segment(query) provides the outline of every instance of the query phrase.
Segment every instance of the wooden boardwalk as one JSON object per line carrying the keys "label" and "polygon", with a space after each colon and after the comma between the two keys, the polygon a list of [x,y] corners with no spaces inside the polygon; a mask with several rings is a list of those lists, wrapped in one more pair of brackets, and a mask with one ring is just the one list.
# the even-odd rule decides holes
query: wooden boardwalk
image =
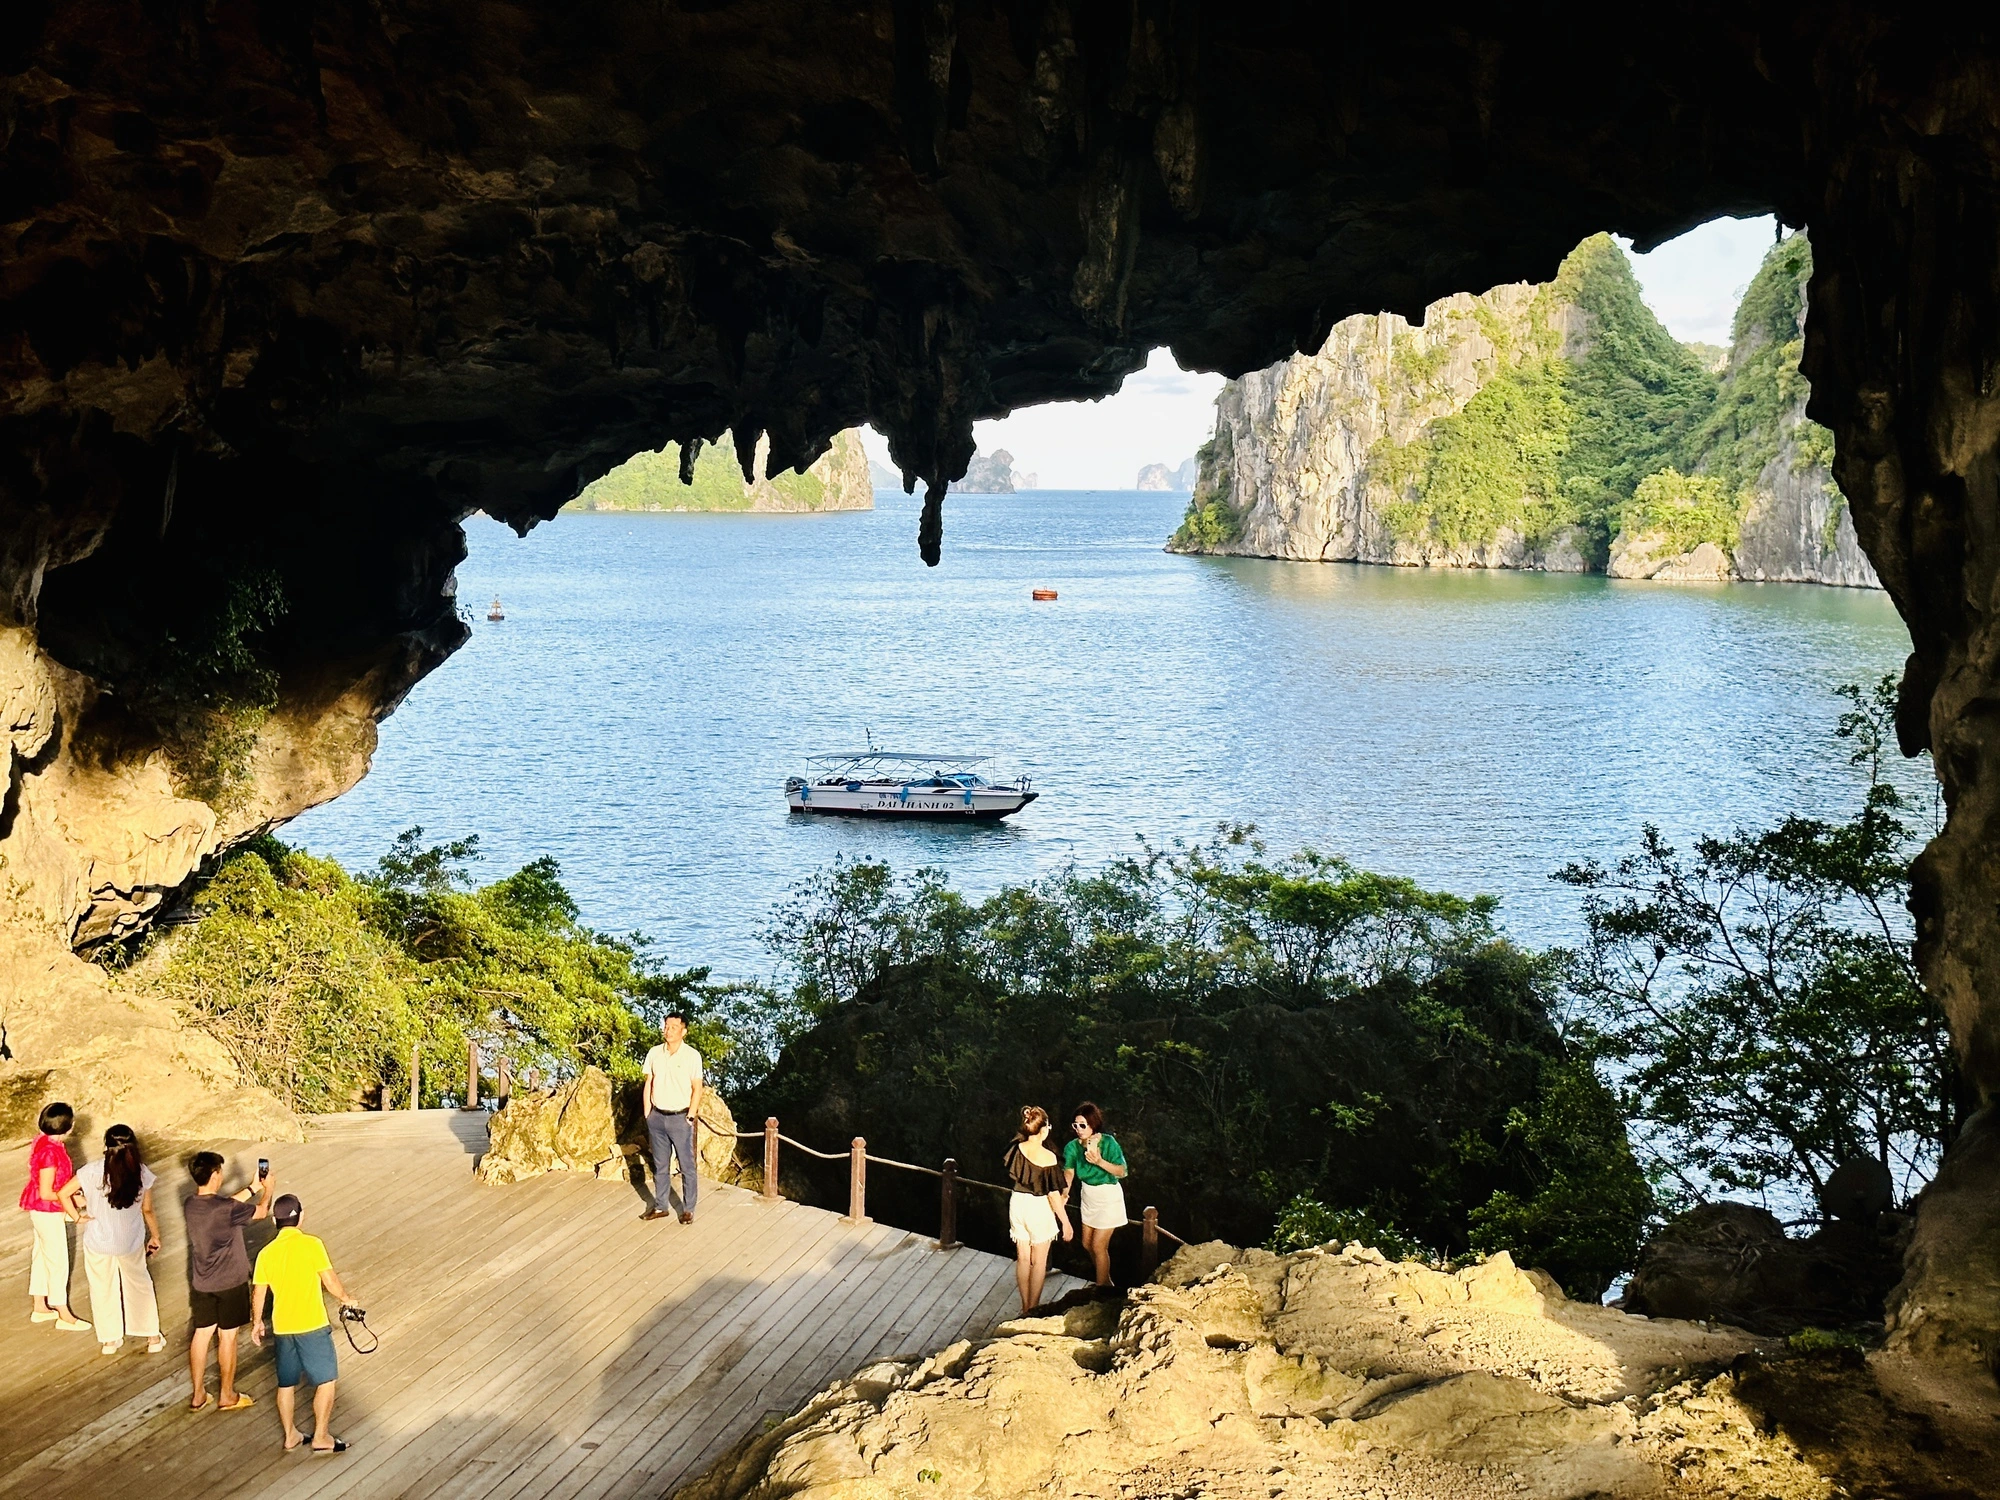
{"label": "wooden boardwalk", "polygon": [[[883,1225],[848,1226],[832,1213],[704,1182],[696,1225],[637,1221],[644,1206],[634,1187],[561,1173],[509,1187],[480,1187],[470,1173],[484,1143],[483,1116],[430,1111],[327,1117],[303,1144],[224,1146],[236,1184],[267,1154],[283,1189],[297,1192],[351,1294],[366,1307],[381,1350],[359,1359],[336,1332],[341,1365],[335,1427],[352,1451],[325,1460],[280,1450],[270,1351],[248,1346],[239,1383],[258,1403],[243,1413],[187,1411],[185,1246],[179,1202],[193,1191],[179,1162],[155,1162],[163,1251],[154,1261],[168,1351],[151,1357],[133,1340],[117,1358],[102,1357],[92,1337],[26,1321],[27,1224],[13,1213],[0,1246],[0,1283],[9,1294],[0,1329],[0,1495],[120,1497],[149,1500],[220,1496],[450,1497],[454,1500],[583,1500],[665,1495],[768,1415],[788,1411],[825,1382],[877,1358],[929,1350],[985,1330],[1016,1307],[1012,1262],[967,1248],[941,1253],[925,1238]],[[22,1181],[26,1151],[0,1156],[0,1182]],[[81,1266],[72,1275],[73,1307],[88,1316]],[[1052,1276],[1050,1298],[1072,1283]]]}

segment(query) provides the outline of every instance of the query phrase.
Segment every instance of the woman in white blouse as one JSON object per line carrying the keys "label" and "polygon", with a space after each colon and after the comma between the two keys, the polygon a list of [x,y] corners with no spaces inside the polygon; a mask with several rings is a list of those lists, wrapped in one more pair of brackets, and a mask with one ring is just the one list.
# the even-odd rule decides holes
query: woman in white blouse
{"label": "woman in white blouse", "polygon": [[67,1191],[82,1224],[81,1246],[91,1305],[91,1318],[103,1355],[117,1355],[126,1335],[147,1339],[147,1353],[160,1353],[165,1348],[148,1260],[161,1246],[151,1195],[156,1176],[142,1161],[135,1133],[120,1123],[106,1131],[104,1157],[78,1170]]}

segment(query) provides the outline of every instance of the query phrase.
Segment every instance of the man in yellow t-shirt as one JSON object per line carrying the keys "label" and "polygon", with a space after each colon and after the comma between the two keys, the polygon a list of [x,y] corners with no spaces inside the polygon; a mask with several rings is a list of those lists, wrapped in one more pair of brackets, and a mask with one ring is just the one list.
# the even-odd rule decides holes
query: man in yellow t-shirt
{"label": "man in yellow t-shirt", "polygon": [[337,1381],[337,1359],[321,1289],[332,1293],[344,1308],[354,1305],[333,1269],[322,1240],[302,1232],[303,1205],[295,1195],[285,1194],[272,1204],[271,1217],[279,1227],[278,1235],[258,1255],[252,1278],[253,1311],[252,1342],[262,1346],[267,1296],[271,1307],[270,1328],[276,1343],[277,1386],[276,1405],[283,1427],[285,1451],[295,1450],[303,1440],[294,1420],[296,1389],[302,1378],[314,1384],[312,1449],[316,1456],[345,1452],[348,1444],[332,1434],[331,1417]]}

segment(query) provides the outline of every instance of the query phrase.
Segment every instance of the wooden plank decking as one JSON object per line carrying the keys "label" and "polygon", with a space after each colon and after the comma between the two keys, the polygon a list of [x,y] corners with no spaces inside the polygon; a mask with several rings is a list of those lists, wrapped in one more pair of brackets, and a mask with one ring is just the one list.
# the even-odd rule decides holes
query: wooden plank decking
{"label": "wooden plank decking", "polygon": [[[431,1111],[326,1117],[303,1144],[224,1146],[236,1184],[267,1154],[284,1189],[295,1192],[382,1343],[378,1354],[358,1359],[336,1333],[342,1367],[334,1428],[353,1448],[324,1460],[280,1451],[270,1354],[248,1346],[239,1383],[258,1403],[246,1413],[187,1412],[185,1250],[179,1202],[193,1190],[178,1163],[155,1163],[164,1247],[154,1264],[168,1351],[151,1357],[133,1340],[117,1358],[102,1357],[92,1336],[28,1323],[24,1310],[28,1249],[26,1217],[13,1214],[0,1245],[0,1282],[11,1299],[0,1321],[0,1496],[67,1494],[153,1500],[230,1496],[448,1497],[452,1500],[590,1500],[665,1495],[767,1415],[788,1410],[819,1386],[875,1358],[925,1351],[982,1331],[1014,1308],[1012,1262],[965,1248],[942,1254],[925,1238],[883,1225],[847,1226],[835,1214],[704,1182],[696,1225],[637,1222],[644,1205],[632,1186],[560,1174],[501,1189],[476,1185],[472,1156],[485,1145],[483,1116]],[[0,1156],[0,1181],[20,1181],[26,1152]],[[80,1266],[72,1273],[72,1305],[86,1317],[88,1298]],[[1050,1298],[1072,1283],[1052,1276]]]}

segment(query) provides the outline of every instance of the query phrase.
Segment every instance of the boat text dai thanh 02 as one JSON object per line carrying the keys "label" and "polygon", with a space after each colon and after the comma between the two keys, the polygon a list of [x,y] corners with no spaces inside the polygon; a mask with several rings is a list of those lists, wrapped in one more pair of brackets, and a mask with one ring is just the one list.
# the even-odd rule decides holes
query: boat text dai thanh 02
{"label": "boat text dai thanh 02", "polygon": [[890,752],[874,750],[809,758],[810,774],[789,778],[785,788],[792,812],[855,816],[994,821],[1020,810],[1037,797],[1025,775],[1010,783],[993,783],[977,769],[989,758]]}

